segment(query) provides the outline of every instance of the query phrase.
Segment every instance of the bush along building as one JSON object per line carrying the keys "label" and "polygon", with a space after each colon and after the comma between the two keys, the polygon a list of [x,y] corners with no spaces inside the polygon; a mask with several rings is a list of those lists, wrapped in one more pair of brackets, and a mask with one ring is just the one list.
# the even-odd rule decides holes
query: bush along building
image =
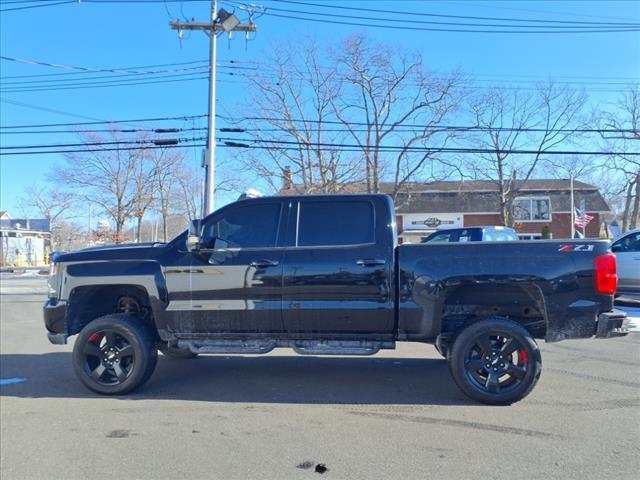
{"label": "bush along building", "polygon": [[[438,229],[477,226],[502,225],[498,186],[495,181],[444,181],[428,183],[413,183],[397,194],[395,199],[399,240],[403,242],[418,242],[427,235]],[[549,238],[554,239],[571,238],[572,209],[570,180],[556,179],[537,179],[514,184],[517,194],[514,198],[512,212],[512,223],[519,237],[526,240]],[[581,182],[573,181],[574,207],[580,211],[574,214],[574,221],[580,215],[585,223],[584,234],[585,238],[598,238],[603,214],[609,213],[610,209],[597,187]],[[300,187],[286,181],[281,194],[305,193]],[[365,186],[359,184],[350,184],[342,187],[343,193],[353,193],[363,191]],[[392,193],[393,185],[382,183],[380,187],[382,193]],[[583,229],[577,226],[576,231],[581,237]]]}

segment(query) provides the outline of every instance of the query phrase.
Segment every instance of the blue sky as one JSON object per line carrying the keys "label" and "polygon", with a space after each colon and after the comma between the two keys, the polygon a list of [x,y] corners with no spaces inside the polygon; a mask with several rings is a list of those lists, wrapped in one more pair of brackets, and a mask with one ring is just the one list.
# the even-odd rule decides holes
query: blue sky
{"label": "blue sky", "polygon": [[[240,34],[231,41],[220,39],[218,62],[258,62],[277,41],[301,39],[311,32],[324,47],[351,33],[365,31],[373,38],[423,53],[427,66],[436,71],[447,72],[459,68],[485,82],[493,79],[526,82],[551,78],[576,83],[576,88],[584,87],[590,95],[592,107],[605,107],[616,99],[616,91],[626,79],[640,79],[640,33],[520,34],[494,34],[393,30],[291,20],[266,15],[257,19],[258,33],[248,44]],[[93,68],[116,68],[206,60],[209,42],[201,32],[193,32],[180,42],[176,32],[169,28],[168,21],[179,17],[207,20],[209,2],[186,1],[182,3],[75,3],[0,12],[0,51],[2,56]],[[1,92],[0,125],[82,122],[82,118],[104,120],[206,114],[207,104],[207,80],[92,89],[31,92]],[[640,1],[366,1],[307,0],[311,3],[400,10],[437,14],[575,21],[640,21]],[[60,155],[0,156],[0,209],[15,211],[17,198],[27,186],[42,183],[53,165],[61,161]],[[0,135],[2,146],[28,144],[71,143],[77,140],[73,135]],[[222,73],[218,87],[218,97],[230,106],[243,100],[246,93],[241,79],[235,80]],[[0,62],[0,76],[33,75],[69,72],[61,69],[4,61]],[[287,4],[266,0],[261,3],[268,7],[329,12],[319,7]],[[0,9],[32,5],[1,0]],[[219,154],[230,162],[232,152],[224,150]],[[41,108],[30,108],[10,102],[22,103]],[[221,2],[221,6],[231,10],[231,5]],[[344,10],[343,14],[358,15]],[[204,126],[204,118],[197,125]]]}

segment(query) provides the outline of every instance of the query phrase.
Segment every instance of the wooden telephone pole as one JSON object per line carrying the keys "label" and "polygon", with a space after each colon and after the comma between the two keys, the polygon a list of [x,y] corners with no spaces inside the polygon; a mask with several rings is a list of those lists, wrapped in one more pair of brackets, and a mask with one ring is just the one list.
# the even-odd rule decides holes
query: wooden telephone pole
{"label": "wooden telephone pole", "polygon": [[230,34],[236,31],[248,33],[257,31],[254,23],[242,24],[235,15],[229,13],[223,9],[217,10],[217,0],[212,0],[211,7],[211,22],[184,22],[174,21],[170,22],[171,28],[178,31],[191,30],[201,30],[210,37],[209,97],[208,102],[209,111],[208,116],[208,128],[207,147],[205,151],[205,183],[203,209],[203,217],[215,210],[215,145],[216,141],[215,134],[215,115],[216,81],[217,45],[217,35],[224,32]]}

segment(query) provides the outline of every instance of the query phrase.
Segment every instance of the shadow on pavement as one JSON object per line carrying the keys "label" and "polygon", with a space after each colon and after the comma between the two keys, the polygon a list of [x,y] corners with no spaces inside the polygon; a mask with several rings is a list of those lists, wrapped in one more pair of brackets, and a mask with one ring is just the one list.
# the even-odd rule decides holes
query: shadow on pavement
{"label": "shadow on pavement", "polygon": [[[160,356],[156,370],[151,379],[135,393],[120,398],[131,400],[156,399],[225,402],[312,404],[380,404],[463,405],[472,404],[459,391],[451,379],[445,360],[435,359],[291,357],[283,356],[249,357],[233,356],[204,356],[190,360],[174,360]],[[0,378],[25,377],[27,382],[0,387],[0,396],[27,398],[102,398],[83,387],[73,373],[71,352],[38,354],[0,354]]]}

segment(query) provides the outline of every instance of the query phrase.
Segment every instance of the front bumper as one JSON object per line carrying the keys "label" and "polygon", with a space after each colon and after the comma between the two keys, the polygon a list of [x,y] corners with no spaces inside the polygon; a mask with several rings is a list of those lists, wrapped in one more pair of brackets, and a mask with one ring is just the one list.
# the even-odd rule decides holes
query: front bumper
{"label": "front bumper", "polygon": [[598,318],[596,334],[596,338],[607,338],[623,336],[627,335],[629,332],[628,328],[629,320],[625,312],[615,309],[610,312],[601,313]]}
{"label": "front bumper", "polygon": [[66,344],[68,333],[66,322],[66,312],[67,306],[66,302],[50,299],[45,302],[43,309],[43,314],[45,326],[47,330],[47,335],[50,342],[54,344]]}

